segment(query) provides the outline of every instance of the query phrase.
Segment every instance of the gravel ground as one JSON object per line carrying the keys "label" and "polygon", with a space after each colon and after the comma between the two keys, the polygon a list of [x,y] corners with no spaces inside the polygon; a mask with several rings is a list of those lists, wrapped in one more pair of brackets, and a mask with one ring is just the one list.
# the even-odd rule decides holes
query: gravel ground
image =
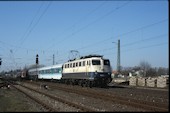
{"label": "gravel ground", "polygon": [[[59,97],[63,98],[69,101],[82,105],[86,106],[95,110],[98,111],[123,112],[146,112],[145,110],[128,106],[119,104],[115,102],[102,101],[101,99],[96,99],[89,97],[73,93],[71,93],[51,88],[50,86],[48,90],[41,87],[33,84],[21,83],[32,88],[34,88],[38,90],[43,91],[56,96]],[[0,91],[0,112],[44,112],[46,111],[43,107],[27,97],[13,88],[9,89],[5,88],[1,88]],[[94,90],[100,93],[100,91],[103,92],[113,94],[118,94],[122,96],[130,96],[139,98],[139,96],[142,92],[145,94],[144,97],[153,93],[154,94],[150,96],[154,98],[149,98],[152,100],[159,97],[164,101],[169,102],[169,91],[167,92],[162,92],[151,90],[134,89],[124,88],[114,87],[111,89],[93,88],[90,90]],[[73,111],[77,112],[80,110],[77,110],[77,109],[53,100],[54,101],[50,101],[50,98],[38,95],[39,94],[34,94],[32,95],[36,96],[55,108],[59,111],[64,112],[69,112],[67,111],[73,112]],[[70,85],[67,87],[74,88],[81,88],[85,90],[87,90],[90,88],[83,88],[79,86],[70,86]]]}
{"label": "gravel ground", "polygon": [[[26,85],[32,88],[36,88],[35,89],[47,92],[56,96],[58,96],[65,99],[70,101],[76,103],[86,106],[93,109],[97,111],[121,111],[119,112],[124,111],[139,111],[137,112],[141,111],[145,111],[145,110],[137,108],[131,107],[124,105],[119,104],[115,102],[112,102],[104,101],[100,99],[96,99],[89,97],[87,97],[85,96],[72,93],[69,93],[64,91],[53,89],[46,90],[38,86],[33,85],[24,83]],[[61,108],[61,111],[65,111],[66,108],[62,107],[65,109],[62,110]]]}
{"label": "gravel ground", "polygon": [[[29,94],[33,95],[32,96],[37,98],[47,104],[51,106],[57,111],[64,111],[62,112],[71,111],[79,111],[73,107],[67,106],[67,105],[52,99],[44,95],[37,93],[33,91],[31,91],[20,86],[16,86]],[[32,85],[28,85],[26,86],[31,86],[31,88],[35,88],[36,87]],[[38,90],[43,91],[45,90],[41,90],[38,88],[40,87],[36,88]]]}
{"label": "gravel ground", "polygon": [[5,88],[0,88],[0,112],[42,112],[46,111],[43,107],[32,100],[25,95],[13,88],[9,89]]}

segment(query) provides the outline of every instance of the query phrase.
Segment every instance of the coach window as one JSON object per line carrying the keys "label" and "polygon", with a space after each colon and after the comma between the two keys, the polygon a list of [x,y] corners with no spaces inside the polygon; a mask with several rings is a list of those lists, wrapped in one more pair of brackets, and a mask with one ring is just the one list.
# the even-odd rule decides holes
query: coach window
{"label": "coach window", "polygon": [[56,73],[56,67],[53,72]]}
{"label": "coach window", "polygon": [[48,73],[51,73],[50,69],[48,69]]}
{"label": "coach window", "polygon": [[42,72],[43,75],[45,73],[43,69]]}
{"label": "coach window", "polygon": [[56,69],[56,73],[59,73],[59,69],[57,67]]}
{"label": "coach window", "polygon": [[79,66],[81,67],[81,62],[79,62]]}
{"label": "coach window", "polygon": [[72,68],[72,63],[70,63],[70,68]]}
{"label": "coach window", "polygon": [[75,63],[73,63],[73,67],[75,67]]}
{"label": "coach window", "polygon": [[87,60],[87,64],[88,66],[88,62]]}
{"label": "coach window", "polygon": [[61,73],[61,69],[59,67],[58,72],[59,73]]}
{"label": "coach window", "polygon": [[69,68],[69,63],[68,66],[67,68]]}
{"label": "coach window", "polygon": [[53,74],[54,73],[54,69],[51,69],[51,73]]}
{"label": "coach window", "polygon": [[78,67],[78,62],[76,62],[76,67]]}
{"label": "coach window", "polygon": [[45,74],[49,73],[47,72],[49,71],[45,70]]}
{"label": "coach window", "polygon": [[85,66],[85,61],[83,61],[83,66]]}

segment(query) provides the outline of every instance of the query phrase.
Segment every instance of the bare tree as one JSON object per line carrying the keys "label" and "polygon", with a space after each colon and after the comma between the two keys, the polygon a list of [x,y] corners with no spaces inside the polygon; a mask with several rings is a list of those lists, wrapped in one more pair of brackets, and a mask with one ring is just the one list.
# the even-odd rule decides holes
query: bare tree
{"label": "bare tree", "polygon": [[141,61],[139,65],[139,66],[143,71],[143,76],[146,77],[147,75],[146,76],[147,70],[148,72],[151,68],[151,65],[146,61]]}
{"label": "bare tree", "polygon": [[169,75],[169,68],[159,67],[157,72],[158,76],[163,75]]}

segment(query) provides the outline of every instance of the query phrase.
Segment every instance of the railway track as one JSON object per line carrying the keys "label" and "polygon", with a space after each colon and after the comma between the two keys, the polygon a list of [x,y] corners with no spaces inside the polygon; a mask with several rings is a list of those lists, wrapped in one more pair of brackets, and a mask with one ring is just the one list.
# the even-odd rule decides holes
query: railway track
{"label": "railway track", "polygon": [[[86,96],[91,97],[98,99],[101,99],[105,101],[109,101],[114,102],[125,105],[130,106],[137,108],[141,108],[146,110],[149,111],[160,112],[158,111],[164,112],[168,111],[168,104],[162,103],[161,104],[156,102],[152,102],[141,100],[137,100],[132,98],[122,97],[118,95],[109,95],[105,93],[92,90],[87,90],[89,91],[85,90],[79,89],[74,88],[74,91],[71,87],[71,89],[68,87],[63,87],[63,86],[50,83],[44,83],[47,84],[52,88],[56,88],[56,89],[64,91],[78,94]],[[32,83],[39,85],[40,85],[40,83],[34,82]]]}
{"label": "railway track", "polygon": [[[56,95],[54,96],[44,92],[36,90],[36,89],[31,88],[24,85],[19,84],[21,85],[19,86],[23,86],[22,87],[31,91],[33,91],[40,94],[44,96],[46,96],[53,100],[58,101],[68,106],[73,107],[77,109],[81,112],[81,111],[86,112],[92,112],[92,111],[94,112],[95,110],[88,108],[79,104],[74,103],[66,100],[62,98],[59,97],[61,96],[56,96]],[[25,94],[26,95],[37,102],[38,103],[45,107],[47,109],[48,109],[49,112],[53,112],[60,111],[52,107],[46,103],[41,100],[42,99],[38,99],[35,97],[30,95],[30,93],[29,95],[27,91],[23,91],[22,89],[17,87],[13,85],[13,87],[14,87]]]}
{"label": "railway track", "polygon": [[17,86],[12,86],[14,87],[18,90],[23,93],[27,96],[41,105],[49,111],[47,112],[53,112],[57,111],[50,106],[44,102],[39,99],[35,98],[35,97],[30,95],[26,92],[22,90],[21,89],[16,87]]}

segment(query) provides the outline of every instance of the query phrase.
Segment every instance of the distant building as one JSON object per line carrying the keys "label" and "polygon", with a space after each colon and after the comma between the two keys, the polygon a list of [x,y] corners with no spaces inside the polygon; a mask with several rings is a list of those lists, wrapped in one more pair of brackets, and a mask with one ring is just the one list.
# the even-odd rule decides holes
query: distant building
{"label": "distant building", "polygon": [[116,78],[118,74],[119,73],[115,70],[113,71],[112,72],[111,77],[114,78]]}
{"label": "distant building", "polygon": [[165,77],[169,78],[169,75],[161,75],[161,77]]}
{"label": "distant building", "polygon": [[129,77],[132,77],[133,75],[130,71],[129,73]]}
{"label": "distant building", "polygon": [[137,70],[139,71],[135,71],[133,75],[142,77],[144,72],[143,70]]}

